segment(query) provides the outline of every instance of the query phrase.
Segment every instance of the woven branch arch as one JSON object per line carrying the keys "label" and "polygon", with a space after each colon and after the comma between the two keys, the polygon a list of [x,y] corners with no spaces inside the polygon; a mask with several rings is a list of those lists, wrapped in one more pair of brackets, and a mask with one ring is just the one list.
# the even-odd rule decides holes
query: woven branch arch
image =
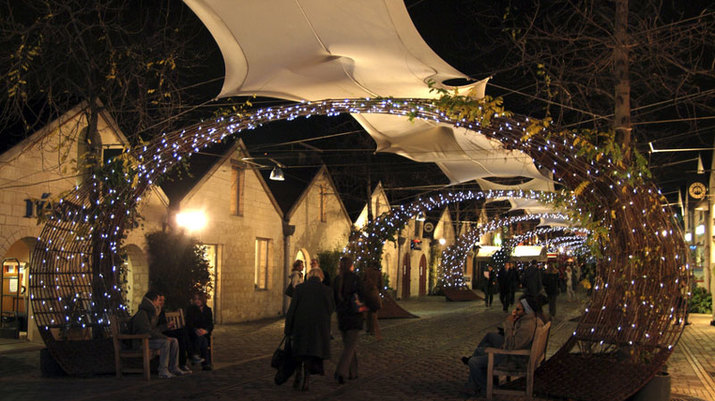
{"label": "woven branch arch", "polygon": [[[578,213],[590,216],[608,230],[608,238],[603,238],[605,257],[598,263],[597,280],[590,303],[573,335],[561,349],[538,370],[537,391],[579,399],[624,399],[645,384],[666,361],[682,332],[682,327],[672,324],[684,312],[689,273],[685,264],[685,246],[670,215],[661,205],[661,197],[653,184],[628,177],[624,166],[607,159],[579,157],[579,149],[597,146],[573,134],[561,133],[548,128],[534,129],[534,122],[526,117],[498,114],[479,121],[470,121],[460,116],[449,117],[430,100],[365,99],[313,102],[258,110],[251,114],[222,118],[164,135],[146,145],[134,148],[126,156],[131,162],[115,166],[124,171],[111,177],[124,177],[124,181],[96,175],[89,184],[76,189],[60,202],[43,228],[31,258],[31,300],[36,323],[45,342],[55,358],[70,373],[85,373],[90,360],[102,357],[111,365],[111,346],[106,338],[108,314],[124,310],[117,278],[121,270],[120,250],[125,233],[133,223],[133,213],[144,191],[183,158],[220,139],[268,122],[312,115],[333,115],[345,113],[382,113],[406,116],[466,127],[499,141],[508,149],[517,149],[532,157],[539,167],[549,169],[556,180],[576,193]],[[57,341],[51,332],[68,326],[92,328],[92,341]]]}

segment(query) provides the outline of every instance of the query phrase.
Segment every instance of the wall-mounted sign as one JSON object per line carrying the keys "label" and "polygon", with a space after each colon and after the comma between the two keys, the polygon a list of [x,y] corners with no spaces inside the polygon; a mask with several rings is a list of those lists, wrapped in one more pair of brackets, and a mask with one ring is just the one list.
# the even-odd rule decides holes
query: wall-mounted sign
{"label": "wall-mounted sign", "polygon": [[706,186],[702,183],[698,182],[695,182],[689,186],[688,192],[691,197],[695,199],[702,199],[705,197],[707,190]]}
{"label": "wall-mounted sign", "polygon": [[426,222],[424,225],[423,230],[428,233],[431,233],[434,229],[434,224],[430,222]]}

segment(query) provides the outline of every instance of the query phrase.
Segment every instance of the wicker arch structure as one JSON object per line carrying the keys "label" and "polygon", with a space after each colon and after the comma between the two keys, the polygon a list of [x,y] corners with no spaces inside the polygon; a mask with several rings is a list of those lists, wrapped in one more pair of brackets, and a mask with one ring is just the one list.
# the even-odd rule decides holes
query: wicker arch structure
{"label": "wicker arch structure", "polygon": [[[111,364],[107,316],[111,313],[124,311],[118,277],[121,273],[121,244],[126,231],[134,224],[133,214],[142,195],[152,184],[184,157],[222,138],[265,123],[313,115],[332,115],[344,113],[387,113],[464,126],[501,141],[507,149],[518,149],[532,157],[539,167],[551,169],[555,180],[577,193],[577,210],[599,221],[608,231],[592,297],[573,335],[556,354],[538,370],[537,392],[579,399],[624,399],[642,387],[665,363],[682,332],[682,326],[672,324],[685,309],[683,298],[688,286],[688,273],[684,258],[685,246],[670,215],[660,204],[660,196],[654,184],[628,178],[624,166],[604,158],[597,161],[578,156],[583,146],[595,146],[572,134],[561,134],[545,127],[533,133],[531,121],[527,117],[496,115],[484,120],[448,116],[430,100],[366,99],[312,102],[258,110],[253,113],[197,124],[180,131],[163,135],[149,144],[131,149],[122,163],[111,166],[111,174],[93,176],[87,184],[74,190],[58,203],[42,230],[31,258],[30,291],[35,320],[49,350],[64,369],[71,373],[101,370],[102,362],[90,363],[93,358]],[[78,341],[68,341],[72,329],[80,330]],[[56,332],[65,330],[64,341]]]}

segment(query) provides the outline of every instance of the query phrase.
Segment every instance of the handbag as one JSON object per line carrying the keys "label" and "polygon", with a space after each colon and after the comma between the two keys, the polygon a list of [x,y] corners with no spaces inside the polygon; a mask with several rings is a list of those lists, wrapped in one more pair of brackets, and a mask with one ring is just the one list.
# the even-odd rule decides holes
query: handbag
{"label": "handbag", "polygon": [[277,348],[274,352],[271,359],[271,367],[278,369],[282,365],[283,361],[286,357],[286,351],[282,348],[287,336],[284,336],[281,342]]}
{"label": "handbag", "polygon": [[[274,377],[274,381],[276,385],[280,385],[284,383],[292,376],[296,369],[297,365],[296,359],[292,355],[291,341],[286,341],[287,336],[284,337],[279,346],[274,353],[271,359],[271,366],[277,369],[277,371]],[[282,350],[281,347],[285,341],[285,345]]]}

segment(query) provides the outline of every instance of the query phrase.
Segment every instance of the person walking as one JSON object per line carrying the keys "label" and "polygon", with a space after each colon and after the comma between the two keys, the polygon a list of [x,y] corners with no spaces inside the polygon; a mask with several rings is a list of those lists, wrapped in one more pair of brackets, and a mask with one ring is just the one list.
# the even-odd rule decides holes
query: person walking
{"label": "person walking", "polygon": [[497,273],[491,265],[487,265],[487,266],[483,273],[484,277],[484,283],[485,305],[487,307],[491,307],[493,302],[493,296],[496,285],[496,279]]}
{"label": "person walking", "polygon": [[[346,379],[356,379],[358,375],[357,344],[359,332],[363,329],[363,311],[359,309],[360,300],[369,300],[364,284],[354,272],[353,260],[347,256],[340,258],[339,267],[339,273],[333,283],[333,289],[339,329],[343,340],[343,348],[334,376],[339,384],[344,384]],[[377,305],[367,305],[370,309],[377,310]]]}
{"label": "person walking", "polygon": [[334,296],[331,289],[322,283],[324,278],[323,271],[319,268],[313,268],[308,273],[306,281],[296,287],[286,316],[284,332],[291,342],[291,348],[298,364],[293,387],[298,390],[305,391],[309,390],[309,379],[311,374],[325,375],[323,361],[330,358],[330,326],[331,316],[335,308]]}
{"label": "person walking", "polygon": [[529,297],[536,297],[541,291],[543,287],[541,275],[541,272],[538,266],[538,262],[536,260],[532,260],[525,270],[523,275],[522,282],[524,289],[524,294]]}
{"label": "person walking", "polygon": [[552,319],[556,316],[556,300],[559,293],[559,287],[558,270],[552,265],[547,268],[547,269],[543,275],[543,286],[545,290],[547,296],[549,307],[549,314]]}
{"label": "person walking", "polygon": [[573,267],[570,263],[566,268],[565,270],[566,280],[566,290],[569,302],[570,301],[571,302],[575,300],[575,293],[573,287]]}
{"label": "person walking", "polygon": [[513,303],[514,295],[512,292],[515,286],[515,283],[512,283],[514,276],[511,271],[511,267],[509,263],[504,263],[497,273],[497,279],[499,294],[500,301],[502,305],[504,312],[508,312],[508,309],[511,303]]}
{"label": "person walking", "polygon": [[[375,305],[382,306],[382,301],[380,293],[380,288],[382,288],[382,276],[381,272],[377,266],[369,266],[365,273],[365,288],[371,304]],[[377,341],[382,340],[381,330],[379,324],[377,310],[367,310],[367,333],[374,336]]]}

